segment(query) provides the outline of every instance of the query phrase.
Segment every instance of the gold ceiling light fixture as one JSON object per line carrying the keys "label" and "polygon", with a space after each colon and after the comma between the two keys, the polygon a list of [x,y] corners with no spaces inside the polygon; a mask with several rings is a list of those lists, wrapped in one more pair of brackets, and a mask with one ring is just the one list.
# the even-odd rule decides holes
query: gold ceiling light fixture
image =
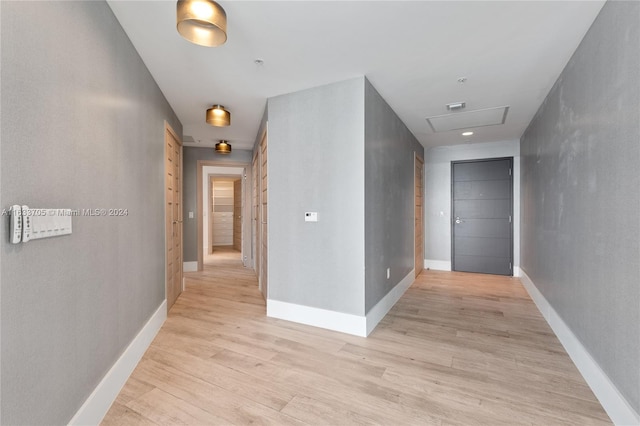
{"label": "gold ceiling light fixture", "polygon": [[215,152],[219,154],[230,154],[232,150],[231,144],[227,143],[229,142],[225,140],[220,140],[219,142],[215,144]]}
{"label": "gold ceiling light fixture", "polygon": [[230,125],[231,115],[229,111],[225,109],[225,107],[221,105],[214,105],[206,111],[206,122],[211,125],[217,127],[225,127]]}
{"label": "gold ceiling light fixture", "polygon": [[212,0],[179,0],[177,3],[177,30],[182,37],[195,44],[208,47],[214,47],[219,46],[225,43],[227,39],[227,22],[226,13],[220,5]]}

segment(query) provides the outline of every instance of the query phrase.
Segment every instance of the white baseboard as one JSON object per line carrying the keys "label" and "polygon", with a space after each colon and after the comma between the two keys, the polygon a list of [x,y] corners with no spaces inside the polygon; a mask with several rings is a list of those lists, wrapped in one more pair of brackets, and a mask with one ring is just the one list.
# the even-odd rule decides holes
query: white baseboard
{"label": "white baseboard", "polygon": [[85,402],[70,421],[68,425],[97,425],[101,422],[124,385],[158,332],[167,317],[166,299],[155,312],[104,377]]}
{"label": "white baseboard", "polygon": [[388,312],[398,301],[415,280],[415,268],[402,280],[366,314],[366,335],[369,335]]}
{"label": "white baseboard", "polygon": [[519,266],[514,266],[513,271],[513,276],[516,277],[521,277],[522,272]]}
{"label": "white baseboard", "polygon": [[196,272],[198,267],[198,262],[196,261],[192,261],[190,262],[183,262],[183,272]]}
{"label": "white baseboard", "polygon": [[451,271],[451,261],[434,260],[430,259],[425,259],[424,262],[424,267],[427,269],[434,270],[447,271]]}
{"label": "white baseboard", "polygon": [[318,327],[341,332],[358,336],[366,337],[367,326],[366,325],[366,317],[300,305],[280,301],[271,299],[267,299],[267,316]]}
{"label": "white baseboard", "polygon": [[541,313],[554,332],[576,366],[615,425],[640,425],[640,417],[622,395],[587,350],[530,279],[524,270],[520,269],[521,281]]}

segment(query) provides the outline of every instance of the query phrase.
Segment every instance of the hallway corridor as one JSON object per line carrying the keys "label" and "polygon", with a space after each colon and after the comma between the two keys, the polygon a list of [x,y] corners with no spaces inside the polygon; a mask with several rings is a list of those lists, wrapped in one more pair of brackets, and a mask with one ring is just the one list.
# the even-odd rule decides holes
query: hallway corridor
{"label": "hallway corridor", "polygon": [[162,424],[294,424],[339,425],[352,424],[421,425],[574,424],[610,424],[610,421],[517,279],[486,275],[425,271],[367,339],[265,317],[265,306],[252,270],[243,268],[238,259],[221,258],[206,265],[204,272],[186,274],[186,288],[169,314],[168,319],[105,418],[103,425]]}

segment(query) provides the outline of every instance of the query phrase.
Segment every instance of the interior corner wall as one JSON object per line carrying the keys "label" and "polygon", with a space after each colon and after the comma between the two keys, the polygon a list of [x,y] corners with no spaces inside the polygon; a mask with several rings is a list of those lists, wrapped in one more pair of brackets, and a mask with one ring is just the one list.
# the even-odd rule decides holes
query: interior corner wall
{"label": "interior corner wall", "polygon": [[518,140],[434,147],[427,149],[425,163],[425,259],[427,265],[431,264],[448,265],[450,270],[451,259],[451,161],[457,161],[506,157],[513,157],[514,161],[513,179],[514,213],[513,224],[514,246],[514,274],[517,273],[520,262],[520,164],[520,148]]}
{"label": "interior corner wall", "polygon": [[[183,262],[197,262],[198,258],[197,199],[197,167],[198,161],[206,161],[215,166],[222,166],[232,164],[237,168],[240,164],[247,169],[247,179],[245,183],[246,187],[250,188],[251,167],[252,155],[251,151],[247,150],[234,149],[223,157],[215,152],[213,148],[193,147],[183,147]],[[245,218],[242,225],[247,229],[251,229],[250,220],[247,216],[248,209],[244,208]],[[245,231],[243,238],[243,247],[251,247],[251,239]],[[245,191],[245,206],[250,205],[250,191]],[[189,218],[189,212],[193,212],[193,218]]]}
{"label": "interior corner wall", "polygon": [[126,216],[73,216],[73,234],[15,245],[8,243],[7,226],[0,226],[1,271],[1,352],[2,424],[67,424],[165,298],[164,149],[164,120],[181,136],[183,128],[106,2],[2,2],[1,29],[1,189],[3,208],[11,204],[26,204],[33,208],[127,209]]}
{"label": "interior corner wall", "polygon": [[636,412],[640,412],[640,223],[637,216],[640,209],[640,174],[638,170],[640,157],[640,2],[608,1],[550,92],[521,140],[522,162],[522,269]]}
{"label": "interior corner wall", "polygon": [[[349,80],[268,99],[268,202],[269,240],[268,299],[298,305],[360,316],[364,316],[364,77]],[[305,212],[318,212],[318,222],[305,222]]]}
{"label": "interior corner wall", "polygon": [[[417,153],[424,160],[424,149],[413,135],[369,81],[365,79],[365,230],[365,313],[369,311],[414,269],[414,204],[414,158]],[[387,280],[387,268],[390,268],[390,276]]]}

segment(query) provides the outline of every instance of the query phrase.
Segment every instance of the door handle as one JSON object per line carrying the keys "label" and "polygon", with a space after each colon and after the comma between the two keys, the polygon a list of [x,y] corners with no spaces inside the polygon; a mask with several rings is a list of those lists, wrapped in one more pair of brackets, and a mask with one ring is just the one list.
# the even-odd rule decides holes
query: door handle
{"label": "door handle", "polygon": [[463,222],[460,218],[460,217],[457,216],[455,219],[455,223],[458,224],[462,223]]}
{"label": "door handle", "polygon": [[183,221],[181,220],[179,221],[173,221],[172,224],[174,224],[174,225],[178,223],[183,223]]}

